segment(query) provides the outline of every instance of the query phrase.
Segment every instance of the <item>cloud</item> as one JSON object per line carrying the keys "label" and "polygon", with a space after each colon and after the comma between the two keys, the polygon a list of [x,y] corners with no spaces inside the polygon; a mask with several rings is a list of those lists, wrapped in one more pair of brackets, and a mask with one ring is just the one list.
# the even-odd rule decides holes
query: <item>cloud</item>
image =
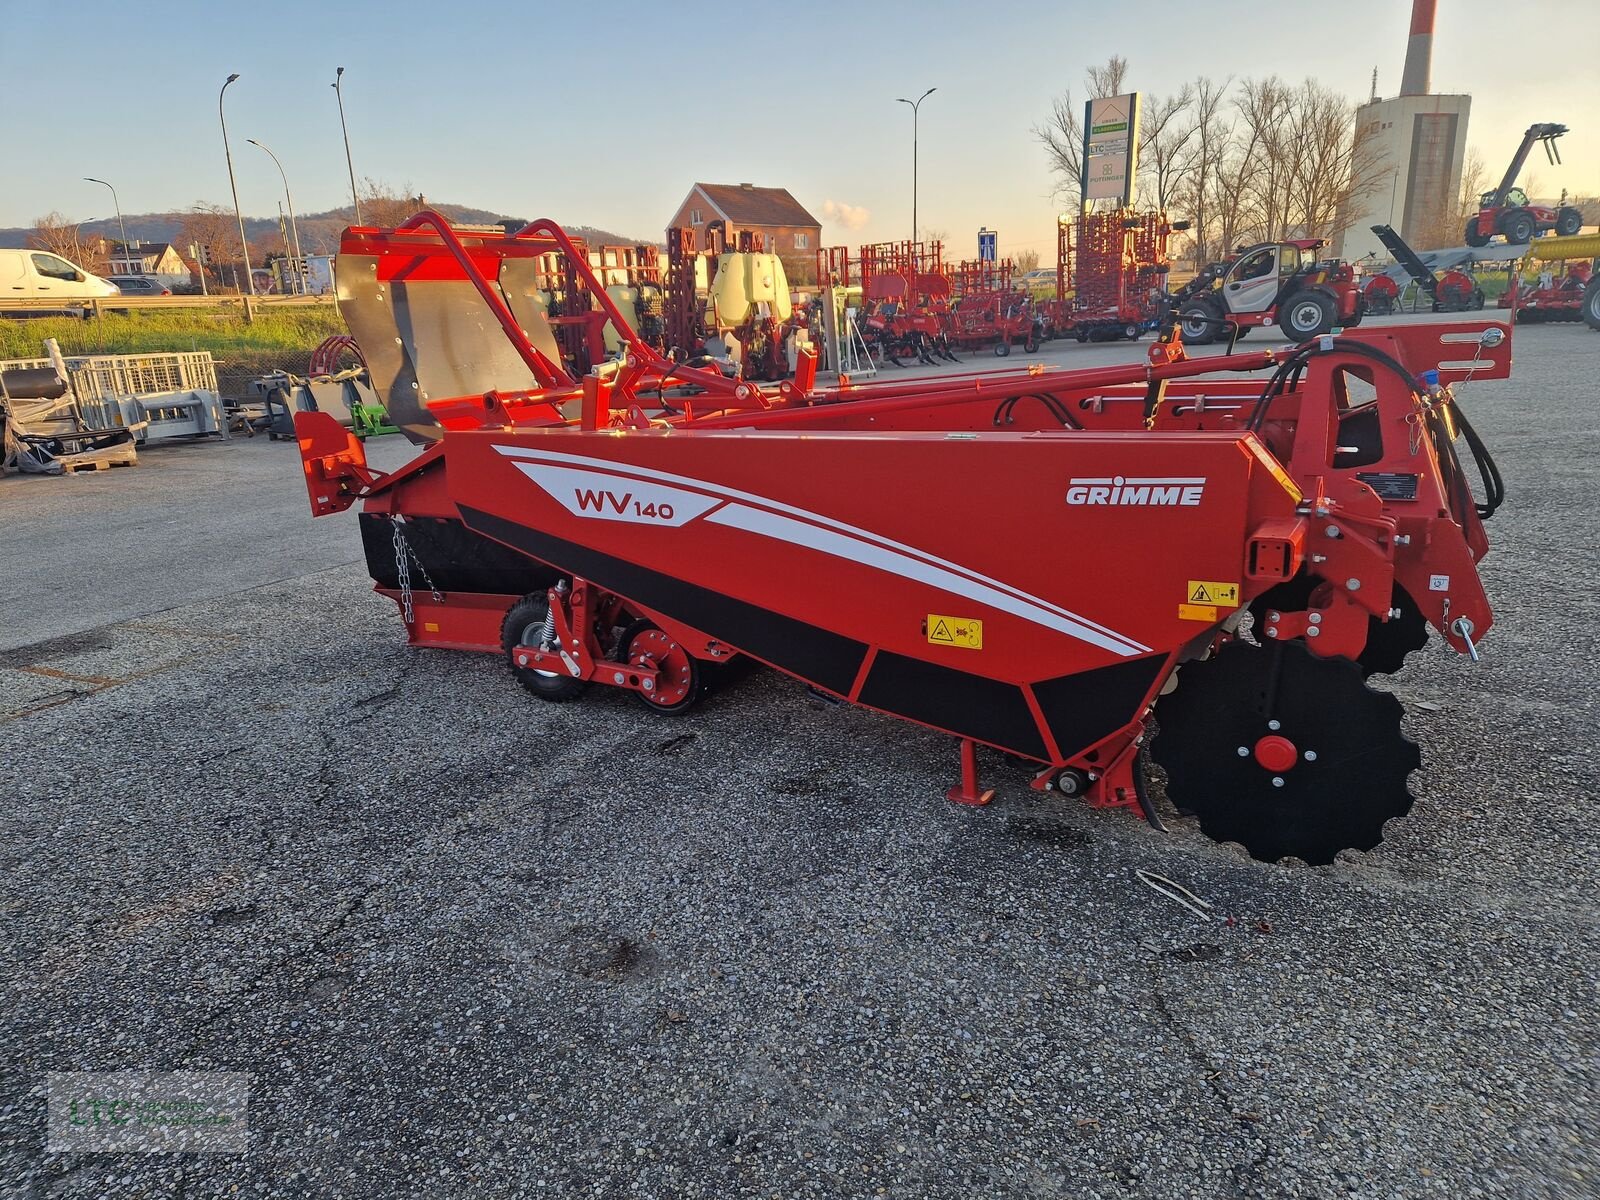
{"label": "cloud", "polygon": [[867,208],[840,203],[830,199],[824,202],[822,209],[825,219],[838,224],[849,230],[857,230],[867,225],[871,215]]}

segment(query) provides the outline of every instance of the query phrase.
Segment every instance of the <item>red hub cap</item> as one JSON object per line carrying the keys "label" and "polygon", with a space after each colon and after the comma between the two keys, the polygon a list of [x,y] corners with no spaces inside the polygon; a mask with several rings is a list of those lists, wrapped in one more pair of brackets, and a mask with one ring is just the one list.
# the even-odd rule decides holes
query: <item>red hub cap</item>
{"label": "red hub cap", "polygon": [[1298,759],[1298,752],[1294,743],[1287,738],[1276,734],[1269,734],[1259,739],[1254,748],[1254,758],[1261,767],[1275,774],[1281,774],[1294,766]]}
{"label": "red hub cap", "polygon": [[641,693],[650,702],[663,706],[670,706],[683,700],[690,692],[692,669],[687,653],[665,633],[657,629],[648,629],[634,637],[629,648],[631,657],[636,664],[654,666],[658,673],[655,690]]}

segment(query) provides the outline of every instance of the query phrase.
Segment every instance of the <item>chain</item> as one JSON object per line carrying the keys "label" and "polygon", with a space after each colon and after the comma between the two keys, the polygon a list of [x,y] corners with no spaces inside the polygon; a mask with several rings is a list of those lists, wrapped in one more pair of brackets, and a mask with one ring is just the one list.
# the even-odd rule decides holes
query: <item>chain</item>
{"label": "chain", "polygon": [[1476,343],[1475,355],[1464,376],[1459,382],[1464,384],[1469,382],[1481,363],[1484,349],[1484,344],[1481,339]]}
{"label": "chain", "polygon": [[414,611],[410,572],[410,560],[409,549],[402,536],[402,517],[395,515],[391,517],[392,523],[392,542],[402,603],[403,619],[407,626],[414,626]]}
{"label": "chain", "polygon": [[435,603],[442,603],[443,597],[422,562],[403,537],[402,529],[404,518],[396,514],[391,516],[392,528],[392,543],[405,623],[409,626],[414,625],[414,610],[410,568],[413,560],[421,573]]}

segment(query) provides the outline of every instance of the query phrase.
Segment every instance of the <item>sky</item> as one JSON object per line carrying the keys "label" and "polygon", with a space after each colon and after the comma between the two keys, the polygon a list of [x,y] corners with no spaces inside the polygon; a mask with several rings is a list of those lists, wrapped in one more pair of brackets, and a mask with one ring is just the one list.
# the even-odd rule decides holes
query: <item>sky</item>
{"label": "sky", "polygon": [[[728,5],[724,21],[706,7],[630,1],[465,5],[290,0],[248,5],[231,0],[0,0],[0,226],[25,226],[55,209],[78,221],[112,216],[109,193],[82,176],[112,181],[126,213],[231,203],[215,97],[228,73],[240,73],[225,103],[241,204],[247,215],[272,216],[283,189],[270,159],[244,139],[262,140],[282,159],[299,213],[348,204],[349,187],[332,78],[341,65],[356,175],[433,199],[600,228],[654,241],[695,180],[788,187],[822,222],[825,244],[894,240],[911,234],[912,112],[894,99],[937,89],[920,107],[918,213],[922,228],[946,231],[958,256],[975,256],[978,227],[998,230],[1001,256],[1032,248],[1053,262],[1056,212],[1045,154],[1029,131],[1066,87],[1081,104],[1083,68],[1119,53],[1130,61],[1129,86],[1162,95],[1197,75],[1311,77],[1363,100],[1376,66],[1380,95],[1399,90],[1410,0],[1139,2],[938,1]],[[1473,94],[1469,137],[1497,175],[1531,122],[1568,123],[1561,168],[1533,160],[1540,193],[1600,194],[1600,114],[1592,90],[1600,55],[1600,2],[1580,0],[1439,0],[1432,90]]]}

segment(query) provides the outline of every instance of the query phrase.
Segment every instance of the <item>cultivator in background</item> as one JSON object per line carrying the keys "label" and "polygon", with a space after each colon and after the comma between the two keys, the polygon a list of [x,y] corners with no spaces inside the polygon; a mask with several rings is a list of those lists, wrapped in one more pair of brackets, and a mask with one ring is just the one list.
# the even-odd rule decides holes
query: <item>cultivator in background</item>
{"label": "cultivator in background", "polygon": [[955,300],[950,309],[948,323],[948,340],[955,348],[969,351],[989,346],[997,356],[1007,356],[1016,344],[1032,354],[1038,347],[1039,333],[1031,296],[1014,286],[1015,264],[1009,259],[999,261],[980,259],[959,262],[948,270]]}
{"label": "cultivator in background", "polygon": [[864,245],[860,249],[858,263],[863,305],[859,321],[861,338],[876,358],[901,366],[908,357],[930,365],[942,360],[957,361],[952,351],[950,314],[953,288],[942,258],[942,242],[905,242]]}
{"label": "cultivator in background", "polygon": [[1058,220],[1057,295],[1054,304],[1044,306],[1042,323],[1050,336],[1074,336],[1080,341],[1135,340],[1157,323],[1163,311],[1162,300],[1169,265],[1168,244],[1172,232],[1188,227],[1186,223],[1169,223],[1164,213],[1111,209]]}
{"label": "cultivator in background", "polygon": [[1542,239],[1533,244],[1527,258],[1514,268],[1509,289],[1498,301],[1499,308],[1514,310],[1517,322],[1584,322],[1594,329],[1600,329],[1600,245],[1600,234]]}
{"label": "cultivator in background", "polygon": [[[348,231],[340,277],[371,280],[340,301],[369,346],[386,395],[412,401],[392,415],[419,448],[415,461],[388,473],[367,465],[359,442],[321,413],[296,418],[309,496],[318,516],[361,503],[361,533],[377,591],[395,601],[413,644],[499,653],[522,686],[547,701],[575,701],[588,686],[619,687],[662,715],[690,709],[721,665],[743,655],[790,674],[821,693],[959,737],[963,774],[950,799],[980,804],[978,742],[1036,762],[1036,785],[1159,820],[1145,786],[1145,750],[1166,770],[1168,797],[1213,837],[1243,843],[1255,856],[1326,862],[1345,847],[1370,848],[1413,803],[1407,780],[1420,755],[1402,733],[1400,700],[1366,687],[1366,674],[1396,671],[1434,628],[1453,650],[1474,656],[1493,619],[1476,567],[1488,548],[1483,525],[1503,498],[1498,473],[1451,390],[1459,380],[1507,377],[1510,330],[1490,321],[1393,327],[1193,361],[1168,327],[1143,363],[1076,371],[1039,369],[823,389],[807,353],[793,382],[773,389],[668,361],[634,332],[602,289],[591,290],[624,344],[621,358],[576,377],[549,351],[544,318],[503,282],[532,254],[564,254],[580,277],[590,269],[558,226],[542,221],[500,239],[464,239],[426,212],[396,230]],[[1485,481],[1475,498],[1456,447],[1463,438]]]}

